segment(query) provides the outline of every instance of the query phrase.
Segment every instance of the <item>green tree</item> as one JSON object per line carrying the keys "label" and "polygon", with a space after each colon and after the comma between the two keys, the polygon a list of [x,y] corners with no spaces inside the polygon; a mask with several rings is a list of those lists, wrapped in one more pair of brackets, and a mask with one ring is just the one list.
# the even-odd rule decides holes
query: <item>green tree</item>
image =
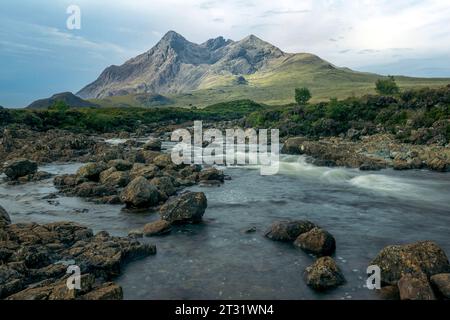
{"label": "green tree", "polygon": [[295,91],[295,98],[296,102],[300,105],[303,105],[307,103],[311,98],[312,97],[310,92],[308,88],[305,87],[300,89],[296,88]]}
{"label": "green tree", "polygon": [[57,100],[47,109],[51,111],[65,112],[71,108],[65,103],[65,102],[61,100]]}
{"label": "green tree", "polygon": [[381,79],[377,80],[376,85],[376,91],[380,94],[387,95],[391,95],[396,94],[400,92],[398,85],[397,85],[394,77],[392,76],[388,76],[388,79]]}

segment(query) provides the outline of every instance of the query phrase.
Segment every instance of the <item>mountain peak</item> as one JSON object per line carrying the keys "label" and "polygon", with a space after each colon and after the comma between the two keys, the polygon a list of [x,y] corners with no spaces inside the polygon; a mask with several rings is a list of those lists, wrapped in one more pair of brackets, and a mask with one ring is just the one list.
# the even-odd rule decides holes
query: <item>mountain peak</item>
{"label": "mountain peak", "polygon": [[161,40],[168,40],[181,39],[186,40],[183,36],[175,31],[171,30],[169,30],[162,38]]}

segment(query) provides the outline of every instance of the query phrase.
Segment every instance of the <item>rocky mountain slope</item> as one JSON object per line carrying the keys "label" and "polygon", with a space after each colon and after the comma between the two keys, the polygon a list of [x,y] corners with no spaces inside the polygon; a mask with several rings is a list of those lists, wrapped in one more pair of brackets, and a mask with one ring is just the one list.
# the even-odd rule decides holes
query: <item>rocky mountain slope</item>
{"label": "rocky mountain slope", "polygon": [[77,95],[83,98],[102,98],[110,96],[124,95],[138,93],[178,93],[207,87],[209,82],[217,81],[217,78],[234,77],[237,84],[245,84],[246,80],[238,76],[253,74],[258,71],[263,71],[290,59],[295,55],[285,53],[274,46],[252,35],[238,41],[226,40],[222,37],[211,39],[201,44],[196,44],[188,41],[174,31],[169,31],[151,50],[128,61],[121,66],[111,66],[104,71],[98,79],[81,90]]}

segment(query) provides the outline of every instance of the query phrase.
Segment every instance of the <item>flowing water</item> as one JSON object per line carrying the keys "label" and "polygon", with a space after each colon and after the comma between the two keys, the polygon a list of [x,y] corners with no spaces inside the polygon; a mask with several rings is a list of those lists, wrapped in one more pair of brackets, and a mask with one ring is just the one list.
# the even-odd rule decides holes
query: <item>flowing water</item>
{"label": "flowing water", "polygon": [[[412,171],[400,172],[385,170],[374,173],[342,168],[317,167],[306,163],[302,156],[282,156],[279,175],[261,176],[257,167],[222,168],[233,179],[218,187],[206,187],[196,186],[189,189],[206,192],[208,207],[202,224],[176,227],[170,235],[141,240],[157,244],[158,254],[129,264],[117,281],[123,288],[125,299],[378,299],[377,295],[365,287],[365,271],[371,260],[386,245],[407,243],[423,240],[434,240],[450,255],[450,174],[425,171]],[[56,192],[51,180],[17,186],[0,185],[0,203],[10,214],[13,222],[33,222],[43,223],[66,220],[75,221],[90,227],[95,231],[106,230],[114,235],[126,236],[129,231],[159,218],[156,212],[132,213],[122,211],[121,206],[92,204],[81,199],[59,196],[55,199],[42,199],[50,193]],[[337,243],[335,258],[348,281],[345,285],[326,293],[317,293],[307,287],[302,277],[303,270],[314,261],[313,257],[289,244],[270,241],[263,236],[264,231],[273,221],[284,219],[308,219],[320,225],[335,236]],[[53,164],[39,168],[53,173],[73,173],[81,164]],[[257,232],[247,233],[243,231],[255,227]]]}

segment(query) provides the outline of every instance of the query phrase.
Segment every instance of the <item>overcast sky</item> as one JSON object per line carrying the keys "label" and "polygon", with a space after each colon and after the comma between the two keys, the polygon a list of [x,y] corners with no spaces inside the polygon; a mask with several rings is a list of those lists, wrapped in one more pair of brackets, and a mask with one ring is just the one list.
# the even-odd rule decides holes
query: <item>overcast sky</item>
{"label": "overcast sky", "polygon": [[[101,0],[2,0],[0,6],[0,105],[11,107],[25,106],[36,99],[46,97],[56,92],[69,91],[75,92],[94,80],[104,68],[112,64],[121,64],[126,60],[149,49],[169,30],[175,30],[191,41],[199,43],[218,36],[238,40],[250,34],[254,34],[288,52],[308,52],[316,54],[336,65],[385,74],[401,74],[415,76],[450,77],[450,0],[442,0],[263,0],[117,0],[113,1]],[[69,30],[66,26],[67,15],[66,10],[73,3],[81,8],[81,30]]]}

